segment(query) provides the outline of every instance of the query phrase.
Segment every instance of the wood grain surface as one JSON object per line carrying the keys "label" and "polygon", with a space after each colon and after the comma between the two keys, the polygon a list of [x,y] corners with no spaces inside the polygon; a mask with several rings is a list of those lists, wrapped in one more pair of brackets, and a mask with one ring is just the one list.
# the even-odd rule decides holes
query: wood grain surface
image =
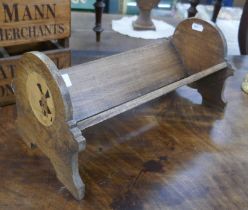
{"label": "wood grain surface", "polygon": [[248,68],[248,58],[237,56],[229,59],[235,69],[234,76],[228,79],[224,94],[228,103],[224,112],[204,106],[200,95],[195,91],[187,87],[183,87],[165,96],[85,130],[83,134],[87,139],[87,149],[79,155],[79,171],[87,182],[86,195],[85,199],[79,202],[75,200],[57,179],[53,167],[49,161],[39,149],[31,150],[25,145],[17,133],[14,122],[16,117],[15,106],[10,106],[0,109],[0,201],[0,209],[9,210],[56,210],[67,209],[76,210],[83,209],[92,210],[113,209],[117,210],[184,209],[234,209],[246,209],[248,205],[247,195],[248,189],[248,178],[247,173],[248,167],[247,148],[248,125],[247,116],[248,96],[240,90],[240,85]]}
{"label": "wood grain surface", "polygon": [[6,0],[1,0],[0,3],[0,47],[9,46],[43,41],[61,39],[66,38],[70,36],[71,27],[70,22],[71,18],[70,5],[70,0],[16,0],[12,1]]}
{"label": "wood grain surface", "polygon": [[164,40],[159,43],[137,49],[117,55],[84,64],[70,68],[61,71],[62,74],[68,74],[73,85],[67,89],[69,89],[73,106],[74,118],[76,121],[84,119],[136,98],[180,79],[186,76],[186,74],[176,52],[176,51],[169,41],[164,41]]}
{"label": "wood grain surface", "polygon": [[[88,118],[80,121],[77,123],[78,127],[82,130],[97,124],[124,112],[132,109],[147,102],[151,101],[166,94],[171,92],[180,87],[193,83],[193,82],[198,83],[206,83],[201,89],[200,93],[202,94],[203,99],[207,98],[211,101],[213,105],[217,106],[220,100],[223,104],[223,109],[226,103],[222,101],[222,98],[220,94],[223,90],[223,86],[225,81],[228,76],[225,75],[225,71],[229,71],[225,62],[220,64],[219,64],[203,71],[177,81],[145,94],[138,97],[132,100],[127,102],[120,105],[99,113]],[[214,84],[219,83],[218,87],[219,87],[219,90],[212,94],[211,88],[207,86],[212,83]],[[220,80],[216,80],[216,74],[220,74],[221,84]],[[206,79],[210,77],[213,80]],[[222,76],[224,71],[224,77]],[[232,74],[228,75],[231,76]]]}
{"label": "wood grain surface", "polygon": [[210,66],[216,65],[224,61],[227,54],[227,46],[225,38],[220,29],[210,22],[206,23],[204,20],[193,18],[191,18],[186,21],[182,21],[177,27],[175,31],[173,36],[172,41],[178,52],[186,69],[189,74],[195,73],[207,68]]}
{"label": "wood grain surface", "polygon": [[[85,64],[62,70],[62,74],[68,74],[72,84],[69,88],[73,108],[74,120],[80,121],[137,98],[164,86],[180,80],[195,73],[200,72],[219,64],[225,62],[226,50],[226,42],[219,30],[210,23],[196,18],[192,18],[180,23],[177,27],[174,34],[170,40],[163,40],[152,45],[137,49],[111,57],[102,59]],[[202,27],[202,31],[198,31],[192,27],[195,25]],[[207,39],[212,40],[207,42]]]}

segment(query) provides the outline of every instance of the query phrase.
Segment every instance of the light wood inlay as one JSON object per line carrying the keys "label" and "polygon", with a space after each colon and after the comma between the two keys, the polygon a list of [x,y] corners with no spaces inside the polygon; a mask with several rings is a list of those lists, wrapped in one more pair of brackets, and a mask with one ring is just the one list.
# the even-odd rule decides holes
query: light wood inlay
{"label": "light wood inlay", "polygon": [[42,76],[35,72],[33,72],[28,75],[26,86],[26,89],[30,105],[34,114],[39,121],[41,123],[45,126],[49,126],[53,123],[55,116],[55,109],[52,95],[50,90],[47,85],[47,83]]}

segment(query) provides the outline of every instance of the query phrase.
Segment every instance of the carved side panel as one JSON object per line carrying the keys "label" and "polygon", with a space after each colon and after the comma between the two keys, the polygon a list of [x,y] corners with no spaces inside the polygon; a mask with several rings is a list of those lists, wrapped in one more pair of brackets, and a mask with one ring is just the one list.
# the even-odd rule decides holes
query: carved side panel
{"label": "carved side panel", "polygon": [[58,71],[56,66],[48,57],[41,53],[35,52],[25,54],[19,63],[21,69],[17,71],[15,80],[16,92],[17,120],[17,128],[19,133],[28,146],[37,145],[50,160],[55,168],[58,179],[62,182],[75,198],[79,200],[83,198],[84,194],[84,185],[80,177],[78,169],[78,152],[85,148],[85,140],[73,119],[71,102],[69,93],[65,83]]}

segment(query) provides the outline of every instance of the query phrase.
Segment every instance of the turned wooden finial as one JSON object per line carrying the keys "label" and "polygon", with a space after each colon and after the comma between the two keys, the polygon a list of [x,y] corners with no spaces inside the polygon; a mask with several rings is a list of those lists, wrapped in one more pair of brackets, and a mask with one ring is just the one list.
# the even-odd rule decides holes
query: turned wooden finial
{"label": "turned wooden finial", "polygon": [[96,19],[95,27],[93,29],[96,33],[96,41],[99,42],[100,42],[101,37],[101,33],[105,30],[102,27],[102,16],[105,6],[104,0],[98,0],[94,3]]}
{"label": "turned wooden finial", "polygon": [[139,15],[136,21],[133,22],[133,26],[134,30],[156,30],[154,23],[152,22],[151,15],[151,10],[155,7],[157,6],[160,1],[161,0],[136,0],[138,6],[140,11]]}
{"label": "turned wooden finial", "polygon": [[194,17],[198,11],[197,10],[196,8],[200,1],[201,0],[189,0],[190,4],[190,6],[188,10],[188,15],[189,19],[190,17]]}

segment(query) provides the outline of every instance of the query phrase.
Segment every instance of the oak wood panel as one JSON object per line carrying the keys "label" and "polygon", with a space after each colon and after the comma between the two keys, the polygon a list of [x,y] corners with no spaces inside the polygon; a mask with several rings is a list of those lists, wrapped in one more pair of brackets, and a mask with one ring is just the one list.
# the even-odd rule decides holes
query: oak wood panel
{"label": "oak wood panel", "polygon": [[84,119],[136,98],[149,92],[171,83],[180,79],[186,75],[183,69],[183,67],[174,48],[170,43],[171,42],[165,40],[155,44],[138,49],[133,50],[126,53],[113,56],[73,67],[67,70],[62,70],[62,74],[68,73],[69,76],[72,83],[72,86],[68,88],[70,93],[73,107],[74,118],[76,121]]}
{"label": "oak wood panel", "polygon": [[[74,124],[71,105],[69,98],[69,92],[56,66],[49,57],[37,52],[25,54],[19,62],[18,70],[16,71],[15,88],[18,117],[16,123],[16,127],[20,135],[29,147],[38,146],[49,158],[55,167],[56,173],[58,178],[73,195],[77,200],[82,199],[84,192],[84,185],[79,175],[78,166],[78,152],[85,148],[85,139],[82,137],[81,132]],[[35,115],[37,117],[32,121],[32,120]],[[48,123],[52,120],[52,124]],[[52,117],[50,114],[53,112]],[[41,60],[41,54],[43,59]],[[56,132],[51,132],[52,130]]]}
{"label": "oak wood panel", "polygon": [[[108,119],[136,107],[150,101],[162,96],[176,89],[185,85],[187,85],[197,81],[201,81],[203,78],[218,72],[221,74],[219,75],[224,74],[219,70],[227,68],[227,63],[225,62],[220,64],[219,64],[208,69],[202,72],[199,72],[190,76],[177,81],[167,85],[148,93],[141,96],[131,101],[122,104],[116,107],[110,109],[104,112],[101,112],[98,114],[90,117],[77,123],[78,127],[82,130],[83,130],[88,127],[90,127]],[[221,97],[217,94],[215,94],[214,93],[208,98],[212,99],[213,104],[220,100],[223,104],[224,102],[217,97]],[[207,89],[208,90],[204,91],[208,93],[202,96],[207,96],[208,94],[212,92],[212,91],[208,89],[206,84],[203,89],[203,90]],[[214,83],[211,81],[207,80],[205,83],[209,84]],[[220,92],[222,92],[222,90],[223,86],[217,86],[221,89]],[[212,81],[215,81],[215,78],[213,77]],[[211,96],[215,95],[215,97]]]}
{"label": "oak wood panel", "polygon": [[70,22],[71,18],[70,5],[70,0],[17,0],[11,1],[5,0],[1,0],[0,5],[0,46],[9,46],[42,41],[61,39],[69,37],[71,28]]}
{"label": "oak wood panel", "polygon": [[220,29],[211,23],[206,24],[204,20],[193,18],[191,18],[186,21],[182,21],[177,27],[173,36],[172,41],[176,48],[188,73],[190,74],[198,72],[210,66],[216,65],[224,61],[227,54],[227,48],[226,41]]}

